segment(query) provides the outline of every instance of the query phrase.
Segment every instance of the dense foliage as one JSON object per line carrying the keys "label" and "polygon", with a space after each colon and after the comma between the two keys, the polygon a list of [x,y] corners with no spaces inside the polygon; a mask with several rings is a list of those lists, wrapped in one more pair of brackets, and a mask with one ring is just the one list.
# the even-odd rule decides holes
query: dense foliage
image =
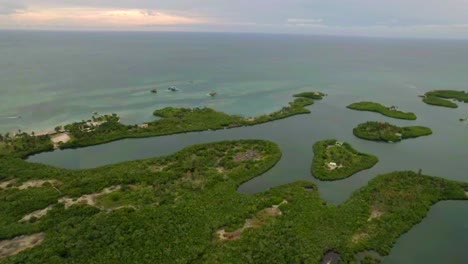
{"label": "dense foliage", "polygon": [[458,106],[457,104],[445,99],[455,99],[456,101],[468,103],[468,93],[464,91],[448,90],[434,90],[436,91],[431,91],[426,93],[423,102],[427,103],[427,104],[440,106],[453,108],[457,108]]}
{"label": "dense foliage", "polygon": [[[236,189],[241,183],[265,172],[279,160],[281,153],[274,143],[255,140],[243,141],[231,141],[193,146],[169,156],[122,163],[89,170],[66,170],[39,164],[28,163],[20,159],[0,159],[0,181],[16,179],[7,189],[0,190],[0,240],[13,238],[24,234],[43,232],[47,235],[41,245],[4,259],[4,263],[318,263],[324,253],[330,250],[339,252],[344,263],[354,262],[355,253],[373,249],[382,255],[387,255],[398,237],[424,218],[431,206],[440,200],[453,199],[466,199],[467,184],[422,175],[407,171],[378,176],[367,185],[354,193],[348,201],[341,205],[328,205],[320,197],[316,186],[309,182],[296,182],[254,195],[239,194]],[[235,230],[241,227],[245,221],[264,209],[279,204],[282,214],[274,217],[265,217],[254,227],[246,229],[236,240],[220,240],[216,232],[221,229]],[[56,201],[64,197],[77,197],[98,192],[109,186],[121,186],[117,191],[97,197],[95,206],[78,204],[67,209]],[[18,222],[24,215],[49,206],[54,207],[46,216],[26,222]],[[14,189],[29,180],[56,180],[55,185],[47,184],[36,188]]]}
{"label": "dense foliage", "polygon": [[360,124],[355,128],[353,130],[353,134],[358,137],[363,139],[376,141],[393,142],[397,142],[403,139],[420,137],[432,134],[432,130],[429,128],[421,126],[414,126],[400,127],[384,122],[368,121],[368,122]]}
{"label": "dense foliage", "polygon": [[375,102],[361,101],[363,102],[359,102],[348,105],[347,108],[355,110],[364,111],[370,111],[380,113],[383,115],[390,117],[401,119],[412,120],[416,120],[417,118],[415,114],[411,112],[403,112],[396,109],[397,108],[393,106],[391,107],[387,107]]}
{"label": "dense foliage", "polygon": [[[333,139],[320,141],[314,144],[314,157],[311,169],[313,176],[321,180],[337,180],[347,178],[360,171],[371,168],[378,162],[378,158],[373,155],[357,152],[349,143],[343,142],[339,142]],[[329,167],[329,163],[334,163],[339,166],[335,168]]]}
{"label": "dense foliage", "polygon": [[53,149],[53,145],[49,136],[47,135],[36,136],[27,134],[23,132],[12,136],[8,132],[5,136],[1,135],[0,138],[0,158],[11,157],[17,157],[21,158],[31,154],[38,153],[51,150]]}

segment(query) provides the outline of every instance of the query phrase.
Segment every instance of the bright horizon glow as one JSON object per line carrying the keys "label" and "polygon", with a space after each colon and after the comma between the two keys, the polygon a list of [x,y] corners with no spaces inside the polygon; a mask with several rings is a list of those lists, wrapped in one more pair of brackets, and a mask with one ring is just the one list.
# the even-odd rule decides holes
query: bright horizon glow
{"label": "bright horizon glow", "polygon": [[159,1],[141,0],[107,0],[93,1],[71,0],[0,0],[0,29],[19,30],[23,29],[38,30],[99,30],[122,31],[169,31],[214,32],[277,33],[332,35],[380,37],[443,38],[455,38],[468,39],[468,0],[446,0],[442,1],[410,0],[375,1],[367,0],[350,0],[345,2],[338,0],[248,0],[229,1],[223,0],[214,1],[176,0]]}

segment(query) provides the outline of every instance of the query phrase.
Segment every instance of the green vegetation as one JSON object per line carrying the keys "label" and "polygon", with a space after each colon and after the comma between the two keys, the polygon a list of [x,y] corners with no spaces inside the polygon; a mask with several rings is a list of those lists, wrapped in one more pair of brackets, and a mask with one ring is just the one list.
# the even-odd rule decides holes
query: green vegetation
{"label": "green vegetation", "polygon": [[431,105],[441,106],[446,107],[452,108],[456,108],[459,106],[455,103],[438,97],[432,96],[426,96],[423,100],[424,103]]}
{"label": "green vegetation", "polygon": [[295,94],[294,97],[307,98],[316,100],[320,100],[323,99],[324,96],[327,96],[323,93],[319,92],[302,92],[304,93]]}
{"label": "green vegetation", "polygon": [[[321,199],[314,183],[301,181],[275,188],[263,193],[249,195],[238,193],[237,186],[265,172],[279,160],[281,153],[274,143],[256,140],[243,141],[231,141],[192,146],[169,156],[122,163],[89,170],[65,170],[12,158],[0,159],[0,182],[17,179],[0,191],[0,241],[23,235],[45,233],[44,241],[40,245],[3,259],[4,263],[239,263],[318,263],[324,253],[330,250],[339,252],[344,263],[353,262],[356,253],[371,250],[386,256],[397,238],[423,219],[432,205],[441,200],[454,199],[467,199],[468,184],[418,174],[410,171],[398,172],[378,176],[353,194],[348,201],[340,205],[328,205]],[[110,186],[121,186],[113,191],[95,196],[95,204],[80,202],[67,208],[57,200],[67,197],[77,198],[87,194],[99,193]],[[53,205],[47,215],[24,222],[19,222],[25,215]],[[16,189],[33,180],[55,180],[38,187]],[[245,223],[245,219],[255,219],[253,226],[236,233]],[[224,240],[219,237],[220,229],[236,234]],[[270,209],[273,205],[279,205],[280,214]]]}
{"label": "green vegetation", "polygon": [[37,136],[31,135],[24,132],[12,136],[8,133],[4,135],[0,135],[0,158],[9,157],[24,157],[33,154],[51,150],[53,149],[53,145],[51,141],[50,136],[46,135]]}
{"label": "green vegetation", "polygon": [[311,170],[315,177],[321,180],[337,180],[347,178],[360,171],[371,168],[378,162],[378,158],[373,155],[358,152],[349,144],[345,142],[339,142],[336,140],[331,139],[317,142],[314,146],[314,157]]}
{"label": "green vegetation", "polygon": [[353,134],[358,137],[363,139],[376,141],[393,142],[397,142],[403,139],[414,138],[428,135],[432,134],[432,130],[429,128],[421,126],[414,126],[400,127],[384,122],[367,121],[369,122],[360,124],[355,128],[353,130]]}
{"label": "green vegetation", "polygon": [[463,102],[468,103],[468,93],[463,91],[449,90],[434,90],[436,91],[431,91],[426,93],[423,102],[427,103],[427,104],[440,106],[453,108],[457,108],[458,106],[457,104],[445,99],[454,99],[460,102]]}
{"label": "green vegetation", "polygon": [[396,106],[387,107],[375,102],[362,101],[362,102],[353,103],[353,104],[347,106],[347,108],[354,109],[352,110],[366,111],[370,111],[380,113],[386,116],[392,117],[394,118],[410,120],[416,120],[417,118],[415,114],[410,112],[404,112],[397,110]]}

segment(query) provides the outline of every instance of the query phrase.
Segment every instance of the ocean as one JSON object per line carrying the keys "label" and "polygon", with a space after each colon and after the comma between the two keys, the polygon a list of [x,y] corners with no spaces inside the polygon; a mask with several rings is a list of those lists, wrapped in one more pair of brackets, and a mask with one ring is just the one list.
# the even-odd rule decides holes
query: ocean
{"label": "ocean", "polygon": [[[457,120],[468,115],[468,104],[461,104],[458,110],[425,105],[418,96],[432,89],[468,90],[468,41],[454,40],[418,40],[255,34],[185,33],[62,32],[0,31],[0,132],[29,131],[39,132],[52,129],[57,125],[90,118],[93,112],[120,114],[124,123],[132,124],[153,120],[152,111],[166,106],[195,107],[205,106],[230,113],[253,116],[278,110],[292,99],[293,94],[304,91],[322,91],[328,94],[325,99],[309,107],[312,113],[253,127],[185,134],[154,138],[124,140],[86,148],[45,153],[31,157],[30,161],[70,168],[88,168],[129,160],[168,154],[192,144],[228,139],[257,138],[271,140],[278,143],[283,151],[283,158],[272,170],[242,185],[238,191],[253,193],[299,179],[313,180],[318,186],[321,194],[328,202],[339,204],[377,175],[397,170],[421,170],[426,174],[468,182],[468,125]],[[468,242],[468,202],[447,201],[435,205],[424,220],[398,240],[390,255],[382,263],[468,263],[468,252],[464,249]],[[310,175],[313,142],[328,138],[335,138],[349,142],[359,150],[377,155],[381,160],[375,167],[344,180],[333,182],[319,182]],[[399,125],[423,125],[433,128],[433,135],[391,144],[363,141],[352,136],[352,128],[366,120],[386,121]],[[396,120],[373,113],[347,110],[347,104],[364,100],[375,101],[417,113],[417,121]],[[172,84],[181,90],[174,93],[166,90]],[[213,98],[207,94],[214,90],[219,94]],[[158,94],[151,94],[151,89],[158,89]]]}

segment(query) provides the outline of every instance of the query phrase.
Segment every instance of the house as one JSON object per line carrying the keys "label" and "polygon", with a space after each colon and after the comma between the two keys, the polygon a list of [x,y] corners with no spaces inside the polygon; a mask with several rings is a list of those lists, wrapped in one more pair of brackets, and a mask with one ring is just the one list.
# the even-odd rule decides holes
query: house
{"label": "house", "polygon": [[333,170],[337,168],[339,166],[334,162],[329,162],[327,165],[330,170]]}
{"label": "house", "polygon": [[344,143],[344,142],[337,141],[335,144],[335,146],[342,147]]}

